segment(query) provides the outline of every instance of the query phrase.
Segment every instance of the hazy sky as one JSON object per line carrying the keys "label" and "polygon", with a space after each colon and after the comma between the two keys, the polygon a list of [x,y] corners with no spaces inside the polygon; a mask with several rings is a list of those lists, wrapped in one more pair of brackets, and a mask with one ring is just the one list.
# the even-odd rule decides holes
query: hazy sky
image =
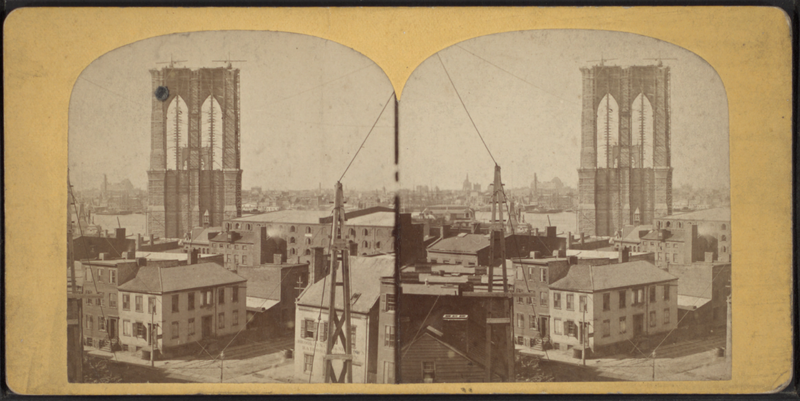
{"label": "hazy sky", "polygon": [[[140,41],[109,52],[96,60],[81,74],[74,87],[70,105],[69,138],[70,174],[72,182],[78,189],[99,188],[104,172],[112,183],[127,178],[137,187],[146,189],[150,155],[151,81],[149,70],[165,66],[157,63],[174,59],[188,61],[177,65],[194,68],[223,66],[213,61],[228,58],[247,61],[232,64],[241,70],[241,127],[243,187],[261,186],[265,189],[296,189],[333,188],[394,90],[382,70],[370,60],[350,48],[319,38],[296,34],[271,32],[225,31],[168,35]],[[382,189],[392,190],[394,183],[394,112],[393,98],[365,145],[342,181],[346,188]]]}
{"label": "hazy sky", "polygon": [[691,184],[697,187],[729,187],[729,145],[727,100],[722,83],[715,71],[695,54],[668,43],[633,34],[603,31],[571,30],[545,30],[495,34],[465,41],[440,52],[426,60],[414,72],[403,90],[400,106],[400,168],[401,186],[427,185],[460,190],[466,174],[485,188],[491,182],[494,165],[457,96],[443,68],[443,63],[494,157],[503,170],[503,181],[510,187],[529,186],[536,172],[541,182],[557,176],[567,185],[576,187],[580,156],[582,77],[580,67],[589,67],[602,57],[610,60],[605,64],[625,66],[656,63],[646,58],[675,58],[662,61],[671,68],[672,146],[673,186]]}

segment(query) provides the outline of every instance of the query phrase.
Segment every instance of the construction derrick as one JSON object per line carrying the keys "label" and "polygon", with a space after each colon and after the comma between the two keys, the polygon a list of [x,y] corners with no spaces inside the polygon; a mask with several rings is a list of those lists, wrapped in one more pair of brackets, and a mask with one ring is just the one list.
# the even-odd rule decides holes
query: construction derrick
{"label": "construction derrick", "polygon": [[[335,198],[331,236],[332,240],[331,248],[330,285],[329,322],[328,326],[326,352],[324,362],[325,370],[324,375],[326,383],[352,383],[352,362],[353,358],[351,338],[350,297],[349,250],[347,240],[343,238],[345,217],[342,183],[338,181],[335,186]],[[336,299],[337,287],[341,287],[342,311],[340,316],[336,309]],[[337,283],[337,266],[341,260],[342,281]],[[338,341],[342,344],[343,353],[334,352],[334,347]],[[341,361],[340,371],[337,376],[334,361]]]}

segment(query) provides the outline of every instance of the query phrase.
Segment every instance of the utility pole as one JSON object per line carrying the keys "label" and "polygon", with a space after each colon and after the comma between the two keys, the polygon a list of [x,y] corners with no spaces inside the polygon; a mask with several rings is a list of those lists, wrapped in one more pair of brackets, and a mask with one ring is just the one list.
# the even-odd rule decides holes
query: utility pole
{"label": "utility pole", "polygon": [[[581,340],[583,347],[581,354],[582,364],[584,366],[586,365],[585,361],[586,353],[588,347],[588,343],[586,335],[587,328],[586,323],[586,308],[587,306],[585,301],[582,307],[582,323]],[[588,302],[588,297],[587,300]]]}
{"label": "utility pole", "polygon": [[220,354],[221,367],[220,368],[220,383],[223,383],[224,379],[224,349]]}
{"label": "utility pole", "polygon": [[652,381],[655,381],[655,370],[656,354],[656,350],[653,350],[652,355],[653,362],[652,369]]}
{"label": "utility pole", "polygon": [[[341,182],[337,182],[335,186],[335,196],[331,238],[330,293],[328,314],[329,318],[326,352],[324,363],[325,368],[324,377],[326,383],[352,383],[352,368],[353,356],[351,340],[350,295],[349,248],[345,235],[346,231],[344,224],[345,220],[343,190]],[[341,295],[343,311],[341,318],[336,309],[336,294],[338,286],[342,286]],[[342,282],[336,283],[336,273],[340,257],[341,259]],[[334,353],[333,349],[338,339],[341,343],[345,353]],[[337,376],[333,364],[334,360],[342,360],[341,370]]]}
{"label": "utility pole", "polygon": [[[154,319],[155,305],[147,305],[150,307],[151,317],[150,338],[151,346],[150,357],[150,361],[151,367],[154,367],[154,358],[156,342],[155,334],[156,332],[154,323]],[[149,298],[148,301],[149,303]]]}

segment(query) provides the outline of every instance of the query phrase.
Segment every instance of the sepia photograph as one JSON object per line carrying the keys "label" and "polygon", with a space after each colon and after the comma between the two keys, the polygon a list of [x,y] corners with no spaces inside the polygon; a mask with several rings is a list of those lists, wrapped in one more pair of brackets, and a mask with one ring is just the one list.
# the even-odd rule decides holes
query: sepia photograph
{"label": "sepia photograph", "polygon": [[389,80],[375,63],[351,49],[323,39],[290,33],[221,31],[170,35],[145,40],[109,52],[92,63],[79,77],[71,96],[69,138],[69,252],[68,256],[70,379],[85,382],[258,382],[262,383],[343,381],[365,383],[394,376],[394,353],[383,348],[394,340],[394,315],[381,313],[392,303],[393,289],[381,283],[395,274],[395,174],[394,149],[396,102]]}
{"label": "sepia photograph", "polygon": [[426,255],[401,266],[399,289],[399,383],[586,381],[729,380],[731,363],[730,279],[731,239],[727,98],[720,77],[704,60],[689,51],[661,41],[627,33],[580,30],[544,30],[496,34],[468,40],[442,50],[426,60],[411,75],[400,103],[400,209],[424,227]]}

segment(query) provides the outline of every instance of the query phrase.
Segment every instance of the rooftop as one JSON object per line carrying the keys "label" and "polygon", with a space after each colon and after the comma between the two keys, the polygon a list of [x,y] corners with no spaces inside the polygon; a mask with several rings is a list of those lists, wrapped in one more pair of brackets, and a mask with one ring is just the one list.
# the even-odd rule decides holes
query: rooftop
{"label": "rooftop", "polygon": [[145,266],[140,268],[135,278],[118,287],[120,291],[127,291],[154,294],[159,294],[197,288],[210,287],[245,282],[246,279],[229,271],[216,263],[202,263],[198,264],[165,268],[159,268],[155,266]]}
{"label": "rooftop", "polygon": [[652,263],[645,261],[630,262],[600,266],[580,265],[571,266],[566,276],[552,284],[549,288],[554,289],[588,292],[594,292],[627,287],[677,280],[676,277],[656,267]]}
{"label": "rooftop", "polygon": [[232,219],[233,222],[246,222],[281,223],[314,224],[319,224],[319,219],[331,215],[331,210],[326,210],[322,211],[318,210],[283,210],[281,211],[268,212],[260,214]]}
{"label": "rooftop", "polygon": [[381,211],[348,219],[345,225],[360,226],[374,226],[395,227],[395,212],[389,212]]}
{"label": "rooftop", "polygon": [[273,300],[280,301],[281,293],[282,270],[286,268],[301,267],[307,267],[307,264],[271,264],[255,267],[239,267],[237,274],[247,280],[248,284],[247,293],[248,297],[254,297]]}
{"label": "rooftop", "polygon": [[731,222],[731,207],[721,207],[719,208],[714,208],[679,214],[661,217],[659,220],[686,220],[709,221],[724,221]]}
{"label": "rooftop", "polygon": [[236,243],[254,244],[258,242],[257,241],[258,236],[256,232],[244,231],[224,231],[219,233],[214,237],[210,240],[215,242]]}
{"label": "rooftop", "polygon": [[442,239],[431,245],[428,249],[429,251],[448,252],[471,253],[476,252],[489,246],[490,242],[487,235],[479,234],[466,234]]}
{"label": "rooftop", "polygon": [[[647,240],[652,240],[685,241],[685,231],[682,229],[672,230],[674,229],[663,229],[659,230],[654,230],[649,233],[640,239]],[[659,237],[659,232],[661,232],[663,236]]]}
{"label": "rooftop", "polygon": [[[380,281],[382,277],[394,275],[395,260],[393,256],[380,255],[382,256],[364,257],[350,256],[350,272],[351,312],[367,314],[380,297]],[[297,301],[297,305],[328,308],[330,304],[330,284],[329,275],[306,288]],[[336,308],[343,309],[341,293],[337,291]],[[341,282],[343,276],[337,271],[337,282]]]}

